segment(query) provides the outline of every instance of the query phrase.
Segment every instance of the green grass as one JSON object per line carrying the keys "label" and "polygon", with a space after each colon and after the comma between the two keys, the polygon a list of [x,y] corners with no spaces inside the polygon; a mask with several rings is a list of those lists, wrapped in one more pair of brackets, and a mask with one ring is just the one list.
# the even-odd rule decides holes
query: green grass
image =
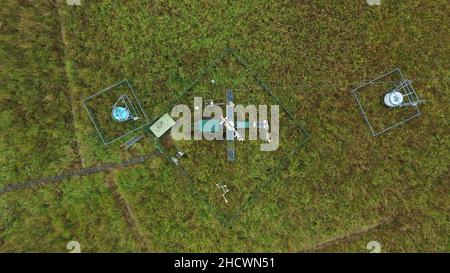
{"label": "green grass", "polygon": [[73,123],[68,96],[69,92],[62,57],[62,46],[56,9],[51,4],[32,4],[27,2],[5,1],[1,14],[2,19],[0,42],[0,57],[2,61],[0,72],[0,80],[2,87],[0,94],[0,186],[10,183],[14,183],[33,178],[38,178],[44,175],[50,175],[74,164],[76,159]]}
{"label": "green grass", "polygon": [[[449,47],[445,40],[448,30],[447,16],[449,9],[446,1],[383,1],[381,6],[370,6],[364,1],[344,3],[333,1],[274,2],[260,1],[243,2],[185,3],[166,1],[147,3],[139,1],[93,3],[86,1],[79,7],[70,7],[60,2],[61,19],[52,5],[29,4],[19,6],[10,0],[5,10],[19,9],[21,15],[1,26],[1,54],[7,61],[2,64],[13,72],[0,74],[3,81],[10,83],[1,94],[2,112],[1,184],[21,181],[43,175],[54,174],[76,162],[77,145],[84,166],[120,160],[155,149],[147,137],[127,152],[120,149],[120,142],[104,147],[79,101],[125,78],[131,82],[151,120],[158,118],[210,62],[228,46],[237,49],[282,102],[311,134],[310,140],[293,158],[286,170],[281,171],[280,162],[301,139],[301,134],[293,134],[290,124],[281,121],[281,149],[274,153],[257,152],[257,145],[238,145],[238,160],[234,166],[226,163],[225,144],[216,142],[176,142],[166,138],[163,143],[171,153],[179,146],[188,152],[181,165],[198,181],[193,183],[179,174],[162,156],[134,168],[115,171],[107,175],[96,175],[39,190],[15,192],[0,196],[3,208],[0,229],[0,251],[65,251],[66,241],[78,238],[86,251],[141,251],[181,251],[307,251],[335,238],[344,238],[316,251],[367,251],[366,244],[372,240],[380,241],[384,252],[449,251],[448,176],[449,165],[448,112]],[[381,136],[372,138],[350,91],[361,83],[389,71],[398,66],[413,83],[420,97],[429,101],[421,107],[422,115]],[[192,107],[192,95],[198,94],[224,100],[224,86],[236,88],[235,97],[243,103],[272,104],[249,75],[231,59],[206,75],[183,102]],[[229,205],[225,206],[215,185],[224,179],[223,170],[230,182]],[[117,195],[127,202],[133,213],[134,227],[127,226]],[[49,117],[23,115],[24,110],[34,114],[39,101]],[[38,83],[46,88],[36,96],[16,91],[34,89]],[[31,33],[23,24],[37,21],[42,16],[45,22],[31,24],[39,30]],[[367,232],[363,231],[385,219],[396,219]],[[21,166],[33,163],[35,167],[30,174],[21,172]],[[209,78],[217,79],[219,90],[210,90]],[[43,56],[38,67],[35,57],[21,58],[25,53]],[[40,213],[18,213],[24,208],[33,208]],[[65,39],[61,40],[59,19],[64,27]],[[84,219],[95,218],[99,225],[90,225]],[[31,234],[43,237],[43,242],[34,242]],[[130,236],[137,230],[143,243]],[[73,109],[66,97],[68,93],[73,97]],[[105,208],[105,212],[91,210],[91,206]],[[28,232],[35,223],[38,228],[35,234]],[[274,179],[260,187],[271,173]],[[24,36],[26,49],[18,46]],[[47,94],[56,98],[46,103]],[[82,191],[78,198],[70,197]]]}
{"label": "green grass", "polygon": [[109,252],[113,251],[128,252],[141,250],[140,243],[134,238],[121,213],[112,194],[103,181],[106,175],[97,175],[87,178],[77,179],[54,187],[35,190],[28,190],[5,194],[0,200],[1,213],[0,217],[2,224],[0,231],[2,235],[0,240],[1,252],[69,252],[66,248],[68,241],[78,241],[81,245],[81,252]]}

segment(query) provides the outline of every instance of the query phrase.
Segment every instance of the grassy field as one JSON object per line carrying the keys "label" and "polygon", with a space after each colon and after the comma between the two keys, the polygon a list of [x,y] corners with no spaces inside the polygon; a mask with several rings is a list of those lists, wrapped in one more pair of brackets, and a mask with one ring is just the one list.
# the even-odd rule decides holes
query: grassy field
{"label": "grassy field", "polygon": [[70,100],[67,99],[69,94],[67,77],[64,70],[63,51],[57,13],[54,7],[50,5],[43,5],[38,7],[28,4],[19,5],[14,1],[7,1],[1,11],[1,17],[9,20],[2,20],[1,29],[1,40],[0,55],[2,59],[0,74],[2,89],[0,95],[1,108],[0,137],[0,186],[9,183],[20,182],[24,180],[52,174],[70,166],[76,166],[76,154],[74,150],[76,143]]}
{"label": "grassy field", "polygon": [[[222,142],[175,141],[165,135],[159,143],[170,156],[179,148],[189,155],[180,162],[190,177],[183,176],[163,155],[137,166],[65,181],[59,184],[0,195],[0,251],[66,252],[67,241],[79,241],[83,251],[129,252],[230,251],[311,252],[320,251],[367,252],[368,241],[379,241],[384,252],[450,251],[449,101],[448,96],[449,62],[448,17],[450,11],[446,1],[382,1],[382,6],[369,6],[364,0],[341,3],[337,1],[233,1],[194,2],[166,1],[82,1],[82,6],[70,7],[63,1],[7,1],[2,9],[0,23],[0,78],[3,86],[0,95],[0,187],[77,168],[95,166],[106,162],[119,161],[157,150],[148,135],[127,152],[121,148],[122,140],[104,147],[80,101],[125,78],[130,81],[151,121],[169,110],[176,99],[192,108],[194,96],[224,101],[226,87],[235,90],[236,104],[276,104],[254,76],[261,79],[293,116],[282,115],[280,122],[280,148],[275,152],[258,152],[259,142],[236,143],[237,160],[233,165],[226,162],[226,144]],[[351,91],[362,83],[385,73],[399,66],[408,79],[412,79],[420,97],[428,102],[421,106],[421,116],[378,137],[373,137],[363,119]],[[251,70],[231,56],[221,59],[211,70],[200,73],[229,46],[243,56]],[[228,204],[224,203],[217,182],[229,186]],[[397,114],[374,120],[380,126],[391,122]],[[368,107],[378,107],[379,98],[367,97]],[[307,135],[295,125],[304,126],[311,135],[304,145]]]}

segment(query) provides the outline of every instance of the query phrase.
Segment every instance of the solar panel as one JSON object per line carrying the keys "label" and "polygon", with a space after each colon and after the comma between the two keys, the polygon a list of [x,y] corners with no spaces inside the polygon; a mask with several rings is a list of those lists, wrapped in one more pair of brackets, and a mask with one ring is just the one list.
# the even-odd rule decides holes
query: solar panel
{"label": "solar panel", "polygon": [[235,151],[234,142],[229,142],[228,145],[227,149],[228,155],[228,161],[235,161]]}
{"label": "solar panel", "polygon": [[[227,98],[226,113],[227,121],[232,124],[234,124],[234,112],[233,95],[232,90],[227,90]],[[226,139],[230,141],[230,140],[234,140],[234,131],[227,129],[226,132]]]}
{"label": "solar panel", "polygon": [[[227,103],[226,108],[226,114],[227,118],[226,118],[229,123],[234,124],[234,110],[233,95],[232,90],[228,89],[226,91],[226,99]],[[226,131],[227,147],[228,161],[235,161],[234,137],[234,131],[227,128]]]}
{"label": "solar panel", "polygon": [[125,150],[128,149],[133,146],[133,145],[144,137],[144,135],[137,135],[130,139],[125,143]]}

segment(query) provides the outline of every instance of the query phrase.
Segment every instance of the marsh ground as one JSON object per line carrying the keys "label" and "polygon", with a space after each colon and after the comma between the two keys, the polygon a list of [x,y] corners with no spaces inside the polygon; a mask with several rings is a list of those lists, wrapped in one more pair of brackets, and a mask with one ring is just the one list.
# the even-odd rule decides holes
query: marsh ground
{"label": "marsh ground", "polygon": [[[238,147],[238,160],[234,166],[227,165],[219,143],[174,143],[196,156],[183,159],[183,166],[203,182],[194,183],[183,176],[162,156],[135,167],[69,180],[57,185],[9,193],[0,195],[0,251],[64,251],[68,241],[79,241],[83,251],[286,251],[368,251],[365,247],[368,241],[380,241],[383,251],[450,251],[449,194],[449,111],[448,90],[449,68],[448,17],[450,13],[447,1],[382,1],[382,6],[369,6],[366,1],[257,1],[235,2],[125,1],[82,1],[82,6],[72,7],[61,1],[8,1],[1,10],[0,45],[2,91],[0,95],[0,185],[4,186],[76,168],[126,159],[156,149],[147,137],[127,152],[123,151],[118,143],[105,147],[99,139],[80,100],[125,78],[131,82],[151,121],[162,115],[208,64],[228,46],[237,50],[311,135],[307,144],[294,155],[286,167],[280,171],[279,162],[295,143],[288,125],[280,129],[284,136],[280,152],[268,155],[255,153],[250,146]],[[350,91],[360,84],[399,66],[422,98],[430,101],[421,107],[421,116],[381,136],[371,137]],[[246,73],[234,71],[232,63],[216,71],[194,90],[199,93],[212,91],[207,86],[210,77],[226,81],[237,89],[236,97],[250,101],[266,101]],[[214,184],[221,180],[224,167],[229,181],[231,206],[225,206]],[[261,176],[277,174],[261,188]]]}

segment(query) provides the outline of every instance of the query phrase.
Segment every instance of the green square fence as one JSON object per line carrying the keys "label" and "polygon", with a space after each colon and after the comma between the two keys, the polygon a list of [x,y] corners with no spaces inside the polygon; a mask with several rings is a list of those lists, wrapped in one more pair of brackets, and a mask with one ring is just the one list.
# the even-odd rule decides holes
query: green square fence
{"label": "green square fence", "polygon": [[84,99],[82,102],[98,134],[104,145],[110,144],[143,128],[149,124],[148,118],[140,102],[128,80],[125,79],[117,83]]}

